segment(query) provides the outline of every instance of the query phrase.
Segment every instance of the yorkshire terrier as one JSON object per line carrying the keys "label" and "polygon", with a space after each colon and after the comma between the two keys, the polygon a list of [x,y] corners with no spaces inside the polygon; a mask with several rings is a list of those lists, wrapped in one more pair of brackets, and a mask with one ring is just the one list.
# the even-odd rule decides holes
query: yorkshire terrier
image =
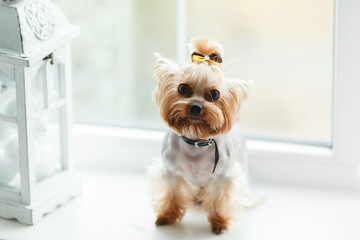
{"label": "yorkshire terrier", "polygon": [[162,147],[162,162],[158,166],[153,184],[153,202],[157,216],[156,225],[162,225],[171,224],[181,219],[190,205],[201,204],[206,212],[213,232],[219,234],[225,231],[238,211],[247,206],[251,195],[246,182],[245,171],[246,155],[245,140],[236,123],[240,115],[240,106],[247,97],[250,82],[226,78],[222,68],[223,56],[223,49],[220,44],[207,38],[195,38],[190,42],[191,63],[181,66],[170,60],[157,55],[158,59],[154,71],[156,85],[153,95],[154,101],[160,108],[160,116],[170,128],[165,137]]}

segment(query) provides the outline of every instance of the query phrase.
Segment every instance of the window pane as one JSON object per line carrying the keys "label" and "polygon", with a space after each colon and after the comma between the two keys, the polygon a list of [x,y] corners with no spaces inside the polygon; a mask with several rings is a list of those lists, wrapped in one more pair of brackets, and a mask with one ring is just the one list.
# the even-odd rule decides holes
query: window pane
{"label": "window pane", "polygon": [[[214,38],[223,44],[225,51],[224,69],[230,75],[254,80],[255,84],[248,100],[244,105],[241,123],[248,133],[261,138],[282,139],[331,143],[332,105],[333,6],[333,1],[327,0],[312,1],[304,0],[282,1],[249,0],[235,1],[198,0],[186,2],[186,26],[188,39],[194,36],[206,35]],[[65,12],[71,22],[81,26],[81,36],[73,43],[74,114],[77,122],[143,127],[157,127],[162,126],[157,109],[151,99],[151,94],[154,85],[152,75],[155,59],[152,53],[157,52],[164,56],[175,58],[176,52],[176,1],[156,0],[152,1],[130,0],[119,1],[113,0],[87,2],[64,0],[55,0],[56,4]]]}
{"label": "window pane", "polygon": [[187,33],[188,37],[203,35],[211,36],[223,44],[225,52],[224,63],[225,70],[231,75],[246,79],[253,79],[255,84],[243,109],[241,120],[242,127],[247,130],[249,134],[264,138],[300,140],[331,143],[332,109],[332,72],[334,3],[330,0],[294,0],[290,1],[278,0],[244,0],[240,1],[224,0],[198,0],[196,1],[187,1]]}
{"label": "window pane", "polygon": [[81,29],[81,36],[73,43],[73,73],[74,113],[76,121],[101,124],[153,127],[162,123],[158,115],[158,110],[152,101],[151,94],[154,86],[153,77],[153,67],[155,63],[154,53],[158,52],[164,56],[176,58],[176,31],[175,26],[176,14],[175,1],[161,0],[144,1],[140,0],[121,0],[87,1],[57,0],[55,2],[64,12],[72,23],[80,25]]}

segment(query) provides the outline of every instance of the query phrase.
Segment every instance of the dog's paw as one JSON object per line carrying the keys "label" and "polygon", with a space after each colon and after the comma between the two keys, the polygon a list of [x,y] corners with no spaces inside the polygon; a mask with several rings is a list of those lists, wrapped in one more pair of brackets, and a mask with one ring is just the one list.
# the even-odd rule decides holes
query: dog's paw
{"label": "dog's paw", "polygon": [[161,226],[171,224],[175,222],[176,220],[176,218],[172,218],[163,216],[159,216],[156,221],[155,223],[157,226]]}
{"label": "dog's paw", "polygon": [[227,226],[225,225],[212,225],[212,232],[216,234],[221,234],[225,231],[227,230]]}

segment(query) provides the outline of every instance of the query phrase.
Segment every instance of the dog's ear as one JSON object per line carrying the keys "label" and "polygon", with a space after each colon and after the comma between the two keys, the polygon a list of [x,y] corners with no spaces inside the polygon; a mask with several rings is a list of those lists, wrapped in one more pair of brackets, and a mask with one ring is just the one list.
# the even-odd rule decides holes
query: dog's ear
{"label": "dog's ear", "polygon": [[228,106],[231,106],[233,114],[234,112],[234,118],[236,122],[239,119],[240,115],[240,108],[243,101],[247,99],[249,89],[253,86],[254,82],[251,80],[252,81],[247,81],[238,79],[234,80],[236,79],[231,80],[227,79],[228,91],[229,94],[227,95],[228,99],[227,97]]}
{"label": "dog's ear", "polygon": [[248,93],[248,92],[250,89],[254,84],[253,80],[251,80],[247,81],[238,79],[236,80],[230,80],[229,82],[229,86],[230,92],[232,96],[239,104],[246,99],[247,99]]}
{"label": "dog's ear", "polygon": [[163,58],[157,53],[155,53],[157,60],[156,64],[154,68],[154,77],[156,84],[156,85],[155,89],[153,93],[153,98],[156,104],[160,104],[160,102],[162,94],[166,89],[170,87],[171,83],[173,80],[175,75],[178,73],[179,69],[178,65],[173,61],[169,59]]}

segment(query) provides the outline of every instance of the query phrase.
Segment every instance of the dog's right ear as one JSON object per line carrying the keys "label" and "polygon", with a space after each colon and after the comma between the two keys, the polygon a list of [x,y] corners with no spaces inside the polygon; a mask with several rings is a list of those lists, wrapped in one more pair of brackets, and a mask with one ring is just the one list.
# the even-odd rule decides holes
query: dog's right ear
{"label": "dog's right ear", "polygon": [[161,82],[169,80],[172,77],[179,71],[178,65],[173,61],[169,59],[161,57],[159,53],[156,53],[154,54],[157,59],[156,66],[155,64],[154,71],[154,78],[157,84],[158,84]]}
{"label": "dog's right ear", "polygon": [[161,97],[171,86],[172,81],[174,81],[174,76],[178,73],[179,69],[178,65],[173,61],[169,59],[163,58],[158,53],[154,53],[155,57],[157,57],[157,61],[155,66],[154,69],[154,77],[156,84],[155,91],[154,89],[153,96],[154,100],[156,104],[160,104]]}

